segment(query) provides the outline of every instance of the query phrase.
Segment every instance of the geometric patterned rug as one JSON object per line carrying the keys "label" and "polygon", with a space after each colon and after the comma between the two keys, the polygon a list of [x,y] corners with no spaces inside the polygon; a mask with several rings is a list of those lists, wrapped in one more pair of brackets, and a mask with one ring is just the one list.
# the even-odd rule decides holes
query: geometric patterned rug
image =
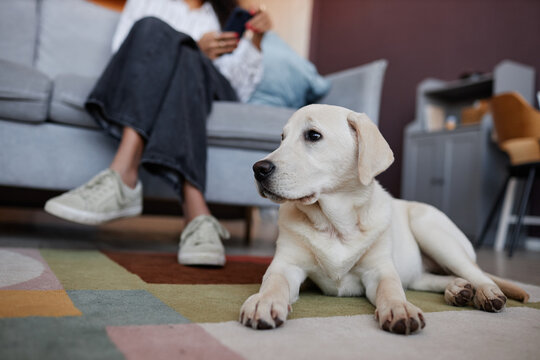
{"label": "geometric patterned rug", "polygon": [[390,334],[380,330],[373,317],[374,307],[364,298],[341,298],[325,296],[308,284],[303,287],[298,301],[284,326],[273,331],[256,331],[243,327],[237,322],[239,309],[246,298],[258,290],[262,276],[271,259],[247,256],[230,256],[224,268],[185,267],[176,263],[176,254],[128,253],[107,251],[12,248],[0,248],[0,359],[215,359],[416,359],[540,359],[540,287],[521,284],[531,296],[528,304],[509,300],[505,311],[497,314],[485,313],[470,307],[457,308],[446,305],[441,294],[407,291],[408,300],[424,310],[427,326],[421,333],[408,337]]}

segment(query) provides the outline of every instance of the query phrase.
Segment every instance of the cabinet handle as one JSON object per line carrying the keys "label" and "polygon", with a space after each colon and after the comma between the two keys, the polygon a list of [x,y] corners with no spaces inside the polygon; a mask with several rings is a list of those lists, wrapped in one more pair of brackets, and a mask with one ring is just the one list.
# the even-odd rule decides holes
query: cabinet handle
{"label": "cabinet handle", "polygon": [[430,184],[436,186],[443,186],[444,184],[444,179],[442,178],[431,178],[430,180]]}

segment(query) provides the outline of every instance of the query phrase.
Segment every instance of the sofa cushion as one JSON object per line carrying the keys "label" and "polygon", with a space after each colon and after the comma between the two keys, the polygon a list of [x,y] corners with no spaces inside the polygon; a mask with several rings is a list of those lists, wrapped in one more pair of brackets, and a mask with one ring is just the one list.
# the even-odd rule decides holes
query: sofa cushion
{"label": "sofa cushion", "polygon": [[[263,150],[273,150],[279,145],[283,126],[295,110],[294,109],[232,102],[218,102],[213,103],[213,109],[207,121],[208,144],[227,147]],[[92,89],[96,80],[95,78],[67,74],[57,76],[55,80],[52,94],[49,117],[51,121],[67,124],[86,127],[99,128],[97,124],[84,108],[84,104],[88,95]]]}
{"label": "sofa cushion", "polygon": [[52,82],[47,76],[32,68],[27,66],[0,59],[0,118],[14,120],[38,122],[44,121],[47,117],[49,99],[52,86]]}
{"label": "sofa cushion", "polygon": [[39,33],[39,45],[36,65],[38,69],[53,78],[62,73],[70,73],[95,77],[99,76],[105,67],[111,55],[111,43],[118,19],[119,13],[104,8],[83,0],[42,0],[40,32]]}
{"label": "sofa cushion", "polygon": [[330,82],[321,76],[313,64],[299,55],[284,41],[274,32],[270,32],[265,35],[262,43],[264,71],[262,79],[249,99],[248,103],[270,105],[284,107],[299,108],[305,105],[316,101],[327,93],[330,87]]}
{"label": "sofa cushion", "polygon": [[34,56],[34,51],[36,44],[38,6],[37,5],[38,0],[11,0],[9,1],[0,1],[0,58],[29,66],[33,66]]}
{"label": "sofa cushion", "polygon": [[282,128],[290,117],[295,111],[294,109],[262,105],[248,104],[244,104],[232,102],[214,102],[213,109],[208,119],[207,132],[209,145],[215,145],[238,148],[245,148],[271,151],[275,149],[279,146],[281,139]]}
{"label": "sofa cushion", "polygon": [[49,117],[51,121],[78,126],[94,128],[99,128],[99,126],[92,117],[88,114],[84,108],[84,104],[88,95],[91,91],[97,79],[92,77],[88,77],[71,74],[63,74],[57,76],[54,81],[50,107]]}

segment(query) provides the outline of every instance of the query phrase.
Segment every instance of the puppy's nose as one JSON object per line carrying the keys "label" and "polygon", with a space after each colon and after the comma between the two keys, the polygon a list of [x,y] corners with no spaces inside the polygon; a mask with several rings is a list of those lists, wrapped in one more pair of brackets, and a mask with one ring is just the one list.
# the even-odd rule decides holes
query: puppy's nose
{"label": "puppy's nose", "polygon": [[264,180],[272,174],[275,169],[275,165],[271,162],[266,160],[256,162],[253,166],[253,169],[255,177],[257,181],[262,181]]}

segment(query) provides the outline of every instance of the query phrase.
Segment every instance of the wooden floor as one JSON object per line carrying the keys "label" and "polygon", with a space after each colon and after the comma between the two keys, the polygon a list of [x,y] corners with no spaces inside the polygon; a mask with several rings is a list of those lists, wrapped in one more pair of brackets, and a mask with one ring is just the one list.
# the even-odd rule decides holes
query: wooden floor
{"label": "wooden floor", "polygon": [[[19,247],[90,248],[138,251],[165,252],[175,252],[178,246],[179,236],[184,224],[182,218],[169,216],[146,216],[115,221],[101,227],[91,227],[70,223],[54,217],[40,210],[32,210],[0,207],[0,246]],[[273,256],[277,234],[276,220],[277,216],[275,210],[262,213],[255,211],[252,232],[253,241],[248,247],[244,241],[245,224],[243,220],[222,221],[223,225],[231,232],[232,238],[224,243],[228,254],[246,254],[264,256]],[[519,250],[509,259],[505,253],[498,253],[490,249],[479,249],[478,254],[478,263],[482,269],[492,274],[540,286],[540,252]]]}

